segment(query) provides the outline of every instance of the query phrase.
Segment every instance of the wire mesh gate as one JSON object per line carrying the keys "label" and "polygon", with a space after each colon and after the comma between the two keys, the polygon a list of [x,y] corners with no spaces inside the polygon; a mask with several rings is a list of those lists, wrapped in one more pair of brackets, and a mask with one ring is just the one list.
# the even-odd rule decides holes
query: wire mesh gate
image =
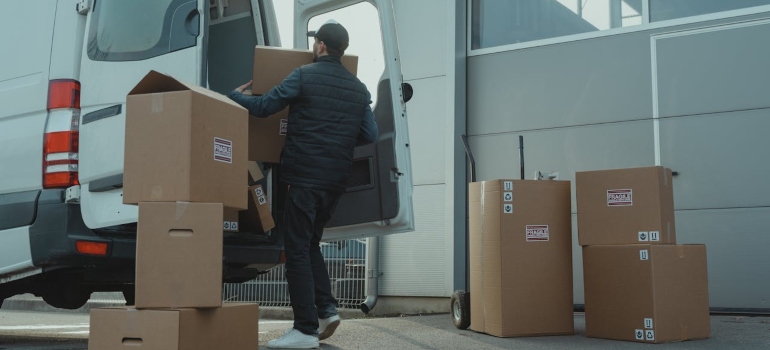
{"label": "wire mesh gate", "polygon": [[[325,243],[321,243],[321,252],[324,257],[331,281],[333,293],[337,299],[340,308],[357,309],[365,298],[365,282],[366,240],[347,240]],[[282,265],[253,280],[242,283],[226,283],[223,287],[223,299],[227,302],[257,302],[262,306],[288,307],[290,304],[284,266]]]}

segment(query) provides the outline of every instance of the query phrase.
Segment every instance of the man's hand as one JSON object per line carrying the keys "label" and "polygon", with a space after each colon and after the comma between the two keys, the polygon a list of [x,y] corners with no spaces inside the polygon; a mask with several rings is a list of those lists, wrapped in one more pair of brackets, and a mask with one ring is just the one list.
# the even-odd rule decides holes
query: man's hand
{"label": "man's hand", "polygon": [[252,85],[252,81],[250,79],[250,81],[243,85],[235,89],[237,91],[240,93],[242,93],[248,88]]}

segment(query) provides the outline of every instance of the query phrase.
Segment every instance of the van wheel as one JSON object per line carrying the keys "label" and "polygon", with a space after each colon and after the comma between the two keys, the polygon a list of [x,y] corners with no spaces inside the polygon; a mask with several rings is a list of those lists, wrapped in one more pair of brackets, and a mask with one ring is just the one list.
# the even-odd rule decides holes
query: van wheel
{"label": "van wheel", "polygon": [[45,293],[42,297],[45,302],[52,306],[57,308],[74,310],[80,308],[86,304],[90,297],[90,293],[73,290],[65,290],[62,291]]}
{"label": "van wheel", "polygon": [[459,290],[453,293],[450,302],[450,308],[454,326],[459,329],[467,329],[470,324],[470,292]]}

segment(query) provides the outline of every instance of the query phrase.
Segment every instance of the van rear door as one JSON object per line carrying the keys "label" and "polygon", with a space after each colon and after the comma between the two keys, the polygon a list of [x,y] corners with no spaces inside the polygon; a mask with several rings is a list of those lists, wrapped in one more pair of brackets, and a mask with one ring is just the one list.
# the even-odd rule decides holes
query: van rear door
{"label": "van rear door", "polygon": [[124,153],[125,104],[127,92],[151,70],[156,70],[187,82],[205,86],[206,80],[204,54],[205,11],[209,9],[209,0],[94,0],[88,14],[81,64],[81,108],[79,178],[81,185],[81,209],[84,221],[90,229],[135,222],[137,217],[137,207],[122,204],[122,180]]}
{"label": "van rear door", "polygon": [[315,30],[327,20],[334,20],[346,27],[351,37],[350,45],[345,53],[359,56],[358,76],[367,86],[373,97],[373,107],[379,131],[379,139],[375,144],[358,147],[355,152],[353,170],[348,182],[348,188],[339,203],[324,235],[324,241],[358,238],[414,231],[414,219],[412,197],[412,179],[406,107],[406,102],[411,96],[411,87],[403,85],[392,0],[295,0],[294,43],[297,48],[308,49],[309,43],[306,33],[310,30]]}

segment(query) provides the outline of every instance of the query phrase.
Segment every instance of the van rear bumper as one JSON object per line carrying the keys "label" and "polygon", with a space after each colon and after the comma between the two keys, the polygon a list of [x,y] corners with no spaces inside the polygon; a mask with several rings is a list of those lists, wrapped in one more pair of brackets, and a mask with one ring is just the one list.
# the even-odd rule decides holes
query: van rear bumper
{"label": "van rear bumper", "polygon": [[[81,275],[86,283],[111,285],[133,283],[134,277],[136,242],[136,231],[93,231],[84,224],[78,204],[63,203],[64,190],[43,190],[37,200],[35,219],[29,230],[33,265],[43,269],[44,274],[48,272],[76,273]],[[279,244],[263,242],[245,243],[241,240],[225,239],[224,252],[224,282],[243,282],[254,278],[266,270],[279,264],[283,247]],[[109,246],[106,255],[89,255],[78,252],[76,245],[78,241],[105,243]]]}

